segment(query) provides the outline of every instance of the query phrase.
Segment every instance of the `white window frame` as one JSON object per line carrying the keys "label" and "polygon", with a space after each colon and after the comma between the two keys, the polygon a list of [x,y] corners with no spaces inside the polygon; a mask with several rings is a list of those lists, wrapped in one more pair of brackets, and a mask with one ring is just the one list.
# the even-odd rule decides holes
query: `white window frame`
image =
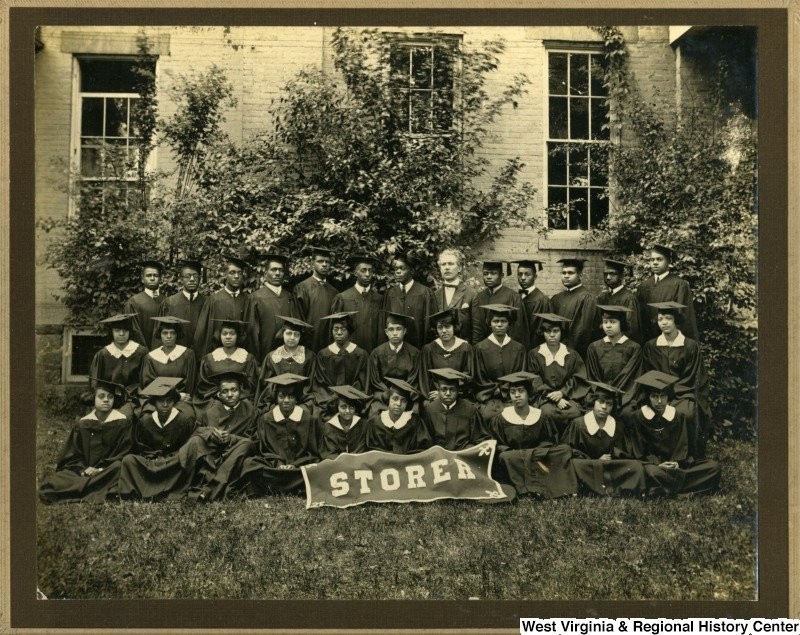
{"label": "white window frame", "polygon": [[64,326],[62,337],[63,344],[62,367],[62,383],[86,383],[89,379],[89,375],[80,375],[72,374],[73,340],[74,336],[103,336],[97,330],[89,328],[72,327]]}

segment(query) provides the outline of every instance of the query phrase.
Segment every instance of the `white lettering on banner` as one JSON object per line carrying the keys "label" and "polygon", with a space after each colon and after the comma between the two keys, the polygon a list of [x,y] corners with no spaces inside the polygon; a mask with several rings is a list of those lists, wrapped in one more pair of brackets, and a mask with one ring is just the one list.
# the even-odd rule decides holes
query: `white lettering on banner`
{"label": "white lettering on banner", "polygon": [[[400,476],[398,471],[393,468],[387,468],[381,471],[380,476],[381,486],[384,491],[393,491],[399,489],[400,485]],[[390,484],[389,477],[391,477],[391,482]]]}
{"label": "white lettering on banner", "polygon": [[570,634],[587,635],[595,633],[611,633],[615,635],[658,635],[680,633],[696,635],[719,633],[737,635],[755,635],[759,633],[800,633],[800,620],[783,618],[771,619],[737,619],[713,618],[670,619],[666,618],[652,619],[634,619],[630,618],[610,619],[606,618],[562,619],[520,618],[520,634],[539,633],[558,635],[566,635]]}
{"label": "white lettering on banner", "polygon": [[408,480],[408,489],[425,488],[426,485],[423,479],[424,471],[424,467],[420,465],[410,465],[405,467]]}
{"label": "white lettering on banner", "polygon": [[448,459],[441,459],[431,463],[431,468],[433,469],[434,479],[434,484],[450,480],[451,477],[450,474],[443,471],[445,467],[449,463]]}
{"label": "white lettering on banner", "polygon": [[349,491],[349,484],[347,481],[347,476],[346,472],[339,472],[332,474],[330,478],[331,492],[334,497],[338,497],[346,495]]}
{"label": "white lettering on banner", "polygon": [[467,463],[459,459],[455,459],[455,461],[458,471],[457,479],[462,480],[473,480],[477,478]]}
{"label": "white lettering on banner", "polygon": [[367,481],[373,479],[373,474],[371,470],[354,470],[353,477],[361,481],[361,486],[360,491],[362,494],[371,492]]}

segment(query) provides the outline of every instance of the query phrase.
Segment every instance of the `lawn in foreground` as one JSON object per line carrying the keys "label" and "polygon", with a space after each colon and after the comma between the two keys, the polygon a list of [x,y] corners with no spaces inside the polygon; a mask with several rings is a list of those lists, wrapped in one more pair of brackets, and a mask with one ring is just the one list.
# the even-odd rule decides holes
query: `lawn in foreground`
{"label": "lawn in foreground", "polygon": [[[756,446],[731,440],[710,445],[709,454],[723,463],[722,489],[714,496],[643,501],[576,497],[546,502],[525,497],[512,504],[485,505],[464,501],[443,501],[426,504],[364,505],[343,510],[324,508],[305,511],[304,498],[282,496],[208,504],[124,502],[95,506],[76,504],[37,506],[38,586],[49,598],[422,599],[676,599],[755,600]],[[40,477],[51,469],[69,426],[68,422],[41,416],[38,427],[37,472]]]}

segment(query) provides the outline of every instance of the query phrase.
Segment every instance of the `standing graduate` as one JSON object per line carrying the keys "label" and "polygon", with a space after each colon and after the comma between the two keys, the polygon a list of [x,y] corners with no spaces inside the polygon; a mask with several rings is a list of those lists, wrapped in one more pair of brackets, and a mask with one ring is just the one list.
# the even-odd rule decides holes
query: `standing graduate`
{"label": "standing graduate", "polygon": [[143,362],[140,383],[143,388],[159,377],[173,377],[182,379],[176,386],[180,401],[186,403],[190,403],[196,387],[197,363],[192,350],[177,344],[177,340],[183,326],[187,321],[171,316],[159,316],[151,319],[158,324],[153,332],[162,344],[148,353]]}
{"label": "standing graduate", "polygon": [[181,335],[177,343],[193,350],[198,361],[202,358],[204,351],[198,351],[195,347],[195,335],[201,311],[207,299],[205,295],[198,292],[202,270],[202,262],[195,260],[183,260],[178,262],[179,280],[181,288],[178,292],[166,298],[161,306],[160,316],[169,315],[184,319],[188,322],[181,331]]}
{"label": "standing graduate", "polygon": [[424,399],[433,400],[438,396],[434,382],[435,377],[430,376],[428,371],[437,368],[450,368],[465,374],[471,378],[474,374],[474,351],[468,342],[455,335],[459,328],[459,316],[461,312],[455,308],[441,311],[431,316],[430,322],[437,335],[436,339],[422,347],[420,354],[420,365],[419,384]]}
{"label": "standing graduate", "polygon": [[649,371],[636,380],[642,386],[640,407],[629,420],[627,428],[627,451],[635,458],[643,462],[647,480],[648,495],[666,495],[693,492],[714,491],[720,484],[720,465],[714,460],[698,458],[698,443],[693,425],[670,403],[674,398],[673,389],[678,377],[657,371]]}
{"label": "standing graduate", "polygon": [[657,322],[662,335],[647,342],[642,349],[643,359],[642,369],[646,371],[654,370],[673,375],[678,378],[678,384],[673,387],[676,396],[672,403],[696,429],[698,440],[698,447],[694,456],[701,459],[704,455],[706,438],[711,419],[708,376],[699,343],[682,333],[685,305],[670,301],[649,304],[657,313]]}
{"label": "standing graduate", "polygon": [[154,339],[152,318],[161,314],[161,306],[165,298],[159,291],[164,265],[156,260],[146,260],[139,263],[141,267],[141,279],[144,289],[127,300],[123,308],[123,313],[130,314],[135,314],[132,325],[132,339],[143,345],[150,350],[159,344]]}
{"label": "standing graduate", "polygon": [[530,350],[527,357],[527,367],[529,371],[536,374],[540,379],[536,404],[544,413],[554,421],[560,433],[563,432],[570,420],[582,414],[579,402],[587,393],[586,374],[584,363],[580,355],[573,349],[562,342],[562,337],[568,333],[568,319],[559,315],[546,313],[537,315],[541,320],[541,327],[545,342],[539,346]]}
{"label": "standing graduate", "polygon": [[697,341],[698,335],[693,296],[688,282],[671,272],[670,268],[676,260],[676,254],[671,248],[656,244],[650,250],[650,264],[653,275],[641,282],[637,289],[637,296],[641,313],[642,344],[659,336],[661,332],[657,323],[657,313],[651,304],[672,301],[686,306],[682,331],[687,336]]}
{"label": "standing graduate", "polygon": [[81,500],[101,504],[107,497],[115,495],[122,457],[133,449],[132,427],[131,420],[117,409],[125,403],[127,393],[122,385],[93,377],[94,393],[94,408],[74,425],[64,445],[56,465],[56,471],[44,480],[39,489],[39,496],[46,503]]}
{"label": "standing graduate", "polygon": [[585,361],[587,376],[590,381],[606,383],[621,391],[620,408],[627,407],[632,402],[636,388],[635,379],[641,374],[642,350],[638,343],[627,337],[629,325],[628,318],[636,315],[629,307],[620,305],[597,305],[601,320],[601,326],[606,336],[589,344]]}
{"label": "standing graduate", "polygon": [[[304,334],[309,333],[314,330],[310,324],[294,317],[281,315],[277,317],[283,322],[278,334],[284,343],[266,355],[262,364],[258,381],[259,391],[256,400],[256,404],[259,410],[268,410],[275,406],[277,402],[276,390],[278,385],[268,381],[270,378],[288,373],[308,377],[312,375],[315,364],[315,353],[300,343]],[[313,412],[313,395],[308,383],[304,383],[301,389],[300,405]]]}
{"label": "standing graduate", "polygon": [[405,340],[410,325],[414,321],[412,317],[400,313],[385,311],[386,319],[386,327],[385,332],[388,340],[373,350],[368,359],[367,372],[367,391],[373,399],[369,407],[369,416],[386,409],[389,384],[385,382],[388,377],[402,380],[413,386],[416,392],[419,381],[419,350]]}
{"label": "standing graduate", "polygon": [[[367,372],[370,356],[350,339],[355,328],[354,312],[344,311],[326,316],[322,319],[323,324],[330,324],[330,331],[333,336],[333,342],[318,353],[312,373],[311,390],[314,401],[323,418],[333,416],[335,412],[338,396],[330,387],[336,385],[349,385],[359,390],[367,390]],[[320,327],[328,330],[324,325]]]}
{"label": "standing graduate", "polygon": [[438,445],[448,450],[459,451],[476,445],[489,437],[484,427],[484,423],[474,402],[467,400],[460,394],[462,387],[471,379],[468,375],[448,367],[429,369],[428,373],[432,376],[436,394],[435,398],[423,404],[422,417],[431,438],[431,445]]}
{"label": "standing graduate", "polygon": [[624,282],[624,276],[626,268],[630,268],[629,264],[620,261],[609,259],[604,259],[604,281],[607,288],[599,293],[596,300],[598,305],[613,305],[627,307],[630,311],[627,315],[627,329],[624,334],[639,345],[643,344],[640,322],[640,309],[636,294],[625,287]]}
{"label": "standing graduate", "polygon": [[[147,349],[135,341],[130,339],[133,314],[116,314],[99,322],[104,325],[110,330],[112,342],[97,352],[94,356],[90,365],[90,391],[95,389],[95,379],[121,385],[125,387],[129,400],[133,402],[138,393],[142,364],[148,353]],[[133,416],[133,408],[129,405],[123,406],[125,415]]]}
{"label": "standing graduate", "polygon": [[312,274],[294,286],[294,294],[297,301],[298,317],[312,325],[314,331],[307,331],[305,335],[309,338],[307,344],[313,352],[317,352],[329,343],[328,335],[320,322],[322,318],[332,312],[332,303],[339,291],[328,281],[333,253],[330,249],[318,247],[312,247]]}
{"label": "standing graduate", "polygon": [[331,386],[330,390],[336,395],[337,412],[321,425],[319,446],[321,458],[333,458],[343,453],[358,454],[366,451],[366,420],[362,419],[361,412],[364,406],[369,399],[369,395],[352,386],[343,385],[341,386]]}
{"label": "standing graduate", "polygon": [[559,441],[571,447],[573,452],[572,465],[579,481],[585,490],[602,496],[621,495],[642,496],[645,492],[646,481],[644,469],[641,463],[627,455],[626,437],[623,418],[612,416],[617,408],[622,391],[606,383],[590,381],[592,388],[588,399],[593,408],[585,414],[572,420]]}
{"label": "standing graduate", "polygon": [[519,293],[503,285],[503,265],[507,266],[507,273],[511,274],[510,263],[499,261],[484,261],[482,271],[485,288],[478,292],[472,300],[472,316],[473,322],[471,344],[475,346],[486,339],[493,332],[490,323],[491,315],[484,307],[488,305],[506,305],[515,309],[514,318],[508,328],[507,335],[524,347],[524,342],[528,339],[525,333],[526,323],[522,310],[522,302]]}
{"label": "standing graduate", "polygon": [[415,259],[408,254],[399,253],[394,255],[393,264],[393,271],[396,284],[389,288],[384,297],[384,310],[397,314],[409,316],[414,319],[408,321],[408,332],[405,339],[407,343],[418,349],[431,339],[428,330],[428,319],[436,310],[436,302],[434,293],[430,288],[414,279],[415,268],[418,264]]}
{"label": "standing graduate", "polygon": [[462,280],[465,258],[462,252],[456,249],[445,249],[439,254],[438,261],[439,270],[442,278],[442,286],[435,292],[436,306],[436,311],[440,313],[447,310],[458,310],[456,335],[461,339],[470,343],[472,339],[473,318],[472,314],[473,308],[472,302],[477,292]]}
{"label": "standing graduate", "polygon": [[[201,310],[195,334],[195,350],[203,356],[221,346],[218,329],[221,323],[214,320],[228,320],[245,321],[245,307],[249,296],[242,291],[246,269],[250,266],[243,260],[233,255],[227,255],[224,273],[223,288],[210,295]],[[237,344],[253,353],[252,344],[243,339]]]}
{"label": "standing graduate", "polygon": [[392,377],[386,377],[386,408],[371,415],[366,424],[366,450],[376,450],[398,454],[411,454],[425,450],[432,445],[427,429],[421,419],[413,410],[413,403],[419,396],[418,391],[404,380]]}
{"label": "standing graduate", "polygon": [[[377,268],[378,262],[376,258],[366,255],[356,255],[347,259],[347,264],[352,268],[355,279],[354,285],[335,296],[331,304],[330,314],[349,312],[353,318],[353,327],[351,335],[352,342],[369,354],[382,341],[381,318],[380,313],[383,303],[383,295],[378,292],[374,284],[374,278]],[[331,340],[326,328],[324,337],[329,337],[326,342]]]}
{"label": "standing graduate", "polygon": [[587,288],[583,286],[581,278],[585,260],[577,258],[567,258],[556,261],[562,264],[562,282],[565,290],[554,295],[551,299],[552,312],[570,320],[570,327],[564,338],[564,343],[569,347],[575,350],[581,357],[585,356],[588,346],[595,338],[597,329],[596,320],[596,301],[594,296]]}
{"label": "standing graduate", "polygon": [[550,300],[540,289],[536,288],[535,283],[537,276],[537,271],[541,271],[543,267],[542,261],[530,259],[516,260],[517,266],[517,279],[520,287],[518,292],[522,302],[522,316],[524,320],[524,338],[521,342],[526,350],[543,343],[543,336],[541,335],[540,318],[536,317],[536,313],[547,313],[551,311]]}
{"label": "standing graduate", "polygon": [[261,364],[266,355],[281,343],[276,339],[283,321],[277,316],[300,317],[296,297],[284,286],[288,263],[288,258],[282,254],[269,253],[262,256],[267,266],[265,284],[249,296],[245,313],[249,329],[248,340],[251,344],[250,350]]}
{"label": "standing graduate", "polygon": [[220,347],[205,355],[200,363],[199,378],[197,385],[197,394],[200,402],[208,402],[217,393],[219,388],[214,378],[223,373],[241,373],[244,379],[240,387],[242,394],[242,398],[254,398],[258,383],[258,368],[254,356],[246,350],[238,345],[239,340],[243,339],[246,325],[243,321],[226,319],[220,320],[214,319],[215,331],[219,330]]}
{"label": "standing graduate", "polygon": [[490,304],[479,307],[489,315],[491,334],[474,346],[475,360],[475,374],[473,384],[475,388],[475,398],[479,406],[482,417],[486,422],[500,412],[508,403],[508,392],[500,377],[526,369],[526,352],[521,343],[510,338],[508,332],[518,310],[511,306],[499,304]]}

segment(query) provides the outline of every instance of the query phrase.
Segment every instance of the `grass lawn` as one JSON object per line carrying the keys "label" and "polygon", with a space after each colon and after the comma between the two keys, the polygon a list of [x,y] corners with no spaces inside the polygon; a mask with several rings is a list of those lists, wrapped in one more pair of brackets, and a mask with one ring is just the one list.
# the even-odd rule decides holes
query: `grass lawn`
{"label": "grass lawn", "polygon": [[[424,599],[664,599],[755,600],[756,480],[756,446],[728,439],[709,445],[709,454],[723,464],[722,488],[717,495],[647,501],[577,498],[543,501],[523,497],[513,504],[484,505],[465,501],[407,504],[365,505],[342,510],[326,508],[305,511],[304,498],[283,496],[200,505],[177,503],[111,503],[100,506],[77,504],[37,506],[38,586],[49,598]],[[72,421],[40,414],[37,430],[37,473],[39,478],[51,469]]]}

